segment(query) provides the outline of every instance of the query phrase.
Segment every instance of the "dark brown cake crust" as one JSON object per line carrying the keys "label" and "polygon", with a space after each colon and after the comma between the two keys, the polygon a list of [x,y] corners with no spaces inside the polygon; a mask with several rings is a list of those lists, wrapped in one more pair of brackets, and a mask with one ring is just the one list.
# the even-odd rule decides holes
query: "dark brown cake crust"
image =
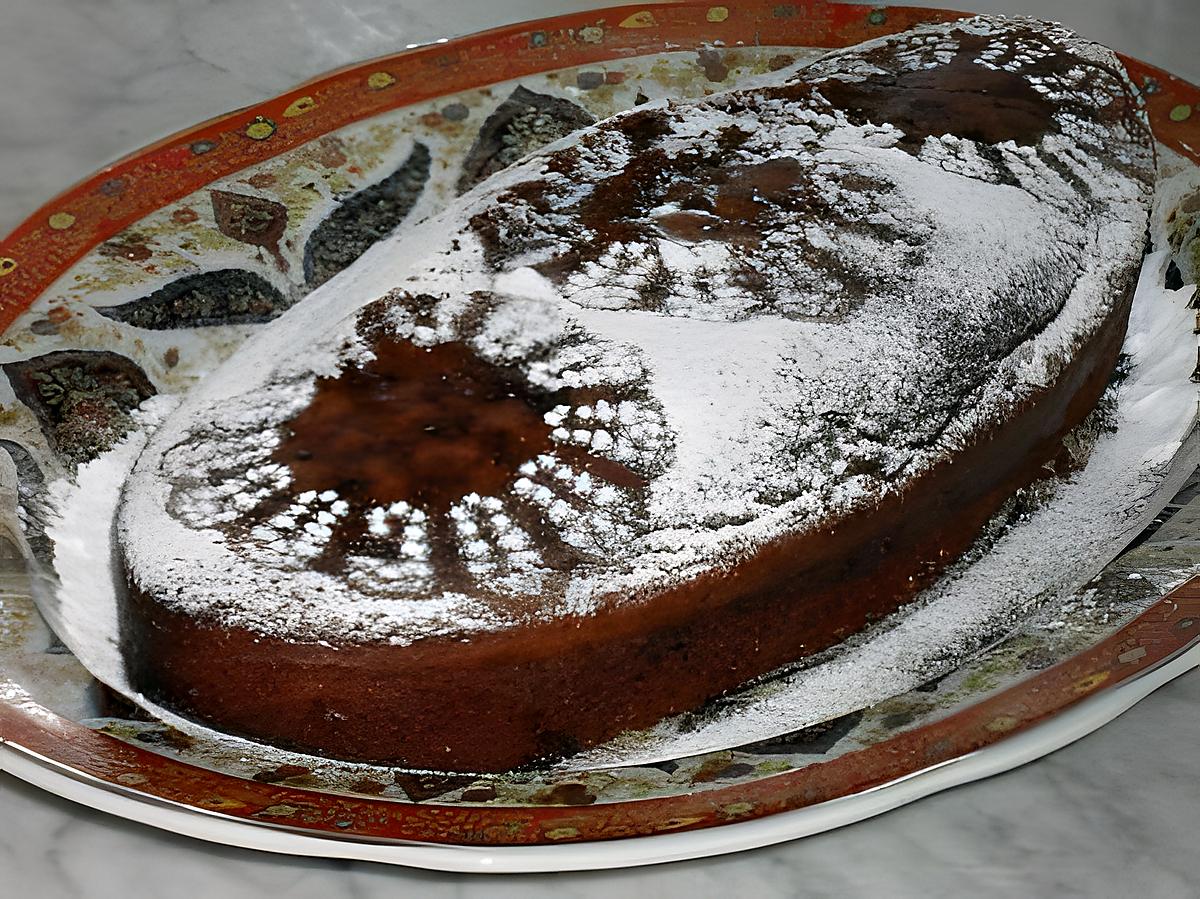
{"label": "dark brown cake crust", "polygon": [[1132,298],[1132,283],[1093,343],[1073,359],[1057,383],[1029,401],[1003,425],[874,510],[774,544],[733,570],[710,574],[643,604],[624,605],[602,614],[479,636],[464,644],[457,639],[429,639],[401,649],[383,644],[337,648],[295,643],[242,630],[211,626],[164,608],[152,598],[133,591],[123,632],[131,676],[147,696],[232,733],[322,755],[448,771],[500,771],[596,744],[622,730],[644,727],[673,712],[690,709],[749,679],[834,644],[908,601],[966,549],[1006,497],[1043,476],[1060,451],[1062,438],[1089,414],[1108,383],[1122,345]]}
{"label": "dark brown cake crust", "polygon": [[[228,732],[319,755],[445,771],[494,772],[565,755],[701,704],[764,673],[834,645],[911,600],[969,547],[1007,499],[1054,468],[1065,436],[1088,416],[1106,387],[1123,342],[1137,274],[1123,269],[1111,276],[1107,315],[1046,385],[1008,406],[1002,419],[874,503],[757,547],[752,556],[653,593],[598,602],[588,615],[545,618],[511,627],[427,637],[400,646],[378,639],[333,643],[289,639],[175,610],[131,579],[123,635],[131,682],[151,699]],[[778,158],[748,169],[728,160],[746,136],[735,128],[707,161],[638,151],[629,164],[647,169],[639,179],[612,178],[569,214],[560,233],[531,235],[555,247],[538,269],[556,282],[597,254],[596,237],[623,242],[662,232],[686,242],[708,238],[751,249],[780,210],[842,225],[838,209],[803,189],[801,168]],[[763,95],[788,102],[818,92],[848,119],[892,123],[905,133],[899,149],[917,156],[927,137],[948,133],[979,142],[979,155],[996,168],[984,181],[1017,186],[993,141],[1032,145],[1059,127],[1048,105],[1026,80],[973,61],[984,46],[967,35],[948,63],[894,77],[886,69],[888,50],[867,46],[884,75],[779,85]],[[290,465],[301,487],[316,491],[339,473],[321,447],[357,438],[337,433],[337,416],[364,403],[376,413],[372,376],[383,373],[414,409],[396,437],[408,455],[422,427],[453,428],[479,417],[446,486],[426,475],[439,467],[431,462],[399,475],[364,462],[360,485],[330,484],[352,501],[359,486],[372,499],[381,488],[434,509],[475,486],[474,478],[508,480],[512,471],[473,471],[471,458],[516,461],[515,440],[540,446],[547,437],[537,417],[501,420],[468,401],[444,425],[436,412],[442,401],[401,345],[381,343],[371,367],[319,384],[316,401],[297,416],[276,460]],[[522,182],[469,222],[497,270],[531,247],[512,209],[563,212],[554,179]],[[425,356],[447,379],[465,378],[478,395],[516,396],[493,371],[473,370],[448,342]],[[1123,121],[1132,142],[1143,143],[1133,98],[1126,90],[1105,107],[1079,112],[1085,123]],[[634,145],[666,124],[663,112],[647,109],[615,121]],[[1098,163],[1146,183],[1144,160],[1107,147]],[[1000,360],[1048,323],[1043,321],[1001,333]],[[347,556],[338,542],[359,540],[361,533],[338,531],[320,570],[330,571]],[[1065,163],[1057,174],[1087,198],[1091,188]],[[650,212],[669,199],[680,209],[653,221]],[[591,472],[615,484],[620,466],[609,460],[610,470]],[[573,157],[559,153],[547,166],[572,166]],[[844,292],[854,292],[852,272],[841,272]],[[1021,24],[1018,31],[1040,41],[1039,29]],[[669,164],[690,167],[658,180]],[[286,608],[290,596],[264,597]],[[1120,77],[1105,70],[1120,93]]]}

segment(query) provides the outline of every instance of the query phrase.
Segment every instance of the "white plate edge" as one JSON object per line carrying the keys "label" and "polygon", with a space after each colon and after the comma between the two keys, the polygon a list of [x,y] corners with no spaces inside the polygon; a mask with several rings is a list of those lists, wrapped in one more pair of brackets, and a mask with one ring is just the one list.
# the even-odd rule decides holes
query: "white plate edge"
{"label": "white plate edge", "polygon": [[485,847],[412,843],[383,843],[326,837],[220,815],[137,794],[42,758],[0,738],[0,770],[67,800],[138,823],[212,843],[302,857],[368,861],[455,873],[538,873],[614,869],[709,857],[764,847],[832,830],[884,813],[940,791],[1014,769],[1056,751],[1099,729],[1166,683],[1200,665],[1200,641],[1155,668],[1062,711],[1048,720],[976,751],[864,791],[813,806],[736,823],[682,832],[616,840],[535,846]]}

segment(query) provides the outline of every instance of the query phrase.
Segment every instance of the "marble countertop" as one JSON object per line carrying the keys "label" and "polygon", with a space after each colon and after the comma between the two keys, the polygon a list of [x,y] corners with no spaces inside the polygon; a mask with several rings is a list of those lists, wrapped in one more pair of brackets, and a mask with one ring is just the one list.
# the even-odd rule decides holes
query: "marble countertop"
{"label": "marble countertop", "polygon": [[[0,896],[164,897],[286,895],[290,898],[393,895],[409,890],[428,896],[507,895],[604,896],[629,892],[660,895],[939,896],[1103,896],[1176,897],[1200,894],[1200,873],[1195,864],[1195,832],[1200,824],[1200,671],[1168,685],[1101,731],[1034,764],[983,782],[951,790],[871,821],[802,841],[728,857],[627,871],[483,880],[355,863],[301,860],[208,845],[106,816],[46,794],[0,773]],[[598,3],[551,0],[146,0],[4,0],[0,18],[0,207],[0,232],[13,226],[56,192],[122,154],[190,124],[276,93],[321,71],[418,42]],[[1195,0],[926,0],[934,5],[1058,18],[1086,34],[1200,82],[1200,4]]]}

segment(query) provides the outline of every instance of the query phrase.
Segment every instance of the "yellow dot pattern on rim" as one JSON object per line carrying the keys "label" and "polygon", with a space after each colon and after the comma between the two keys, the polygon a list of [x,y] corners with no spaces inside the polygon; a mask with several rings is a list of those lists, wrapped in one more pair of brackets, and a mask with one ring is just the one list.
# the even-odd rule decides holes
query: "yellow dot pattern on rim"
{"label": "yellow dot pattern on rim", "polygon": [[619,27],[624,28],[643,28],[654,27],[657,23],[652,13],[648,11],[640,11],[629,16],[619,23]]}
{"label": "yellow dot pattern on rim", "polygon": [[1018,719],[1012,716],[1002,715],[993,719],[984,726],[986,730],[993,733],[1003,733],[1013,730],[1019,723]]}
{"label": "yellow dot pattern on rim", "polygon": [[1176,106],[1170,111],[1169,116],[1172,121],[1181,122],[1188,120],[1192,116],[1193,110],[1192,106],[1185,104],[1181,104]]}
{"label": "yellow dot pattern on rim", "polygon": [[707,22],[717,23],[725,21],[729,16],[729,11],[727,7],[721,6],[715,6],[708,9],[706,16]]}
{"label": "yellow dot pattern on rim", "polygon": [[396,78],[389,73],[384,71],[378,71],[370,75],[367,80],[368,87],[373,90],[382,90],[396,83]]}
{"label": "yellow dot pattern on rim", "polygon": [[48,223],[53,230],[65,230],[70,228],[76,223],[76,217],[70,213],[60,212],[49,216]]}
{"label": "yellow dot pattern on rim", "polygon": [[199,806],[216,811],[228,811],[247,808],[246,803],[233,799],[217,796],[200,798],[197,803]]}
{"label": "yellow dot pattern on rim", "polygon": [[276,131],[276,124],[271,120],[259,115],[254,121],[249,124],[245,130],[245,135],[254,140],[265,140],[271,137]]}
{"label": "yellow dot pattern on rim", "polygon": [[0,278],[10,274],[15,271],[18,266],[16,260],[10,257],[0,257]]}
{"label": "yellow dot pattern on rim", "polygon": [[284,116],[290,118],[303,115],[315,109],[318,105],[311,96],[304,96],[291,103],[283,113]]}
{"label": "yellow dot pattern on rim", "polygon": [[1074,692],[1079,693],[1084,693],[1092,691],[1106,681],[1110,675],[1110,671],[1101,671],[1082,678],[1074,684]]}

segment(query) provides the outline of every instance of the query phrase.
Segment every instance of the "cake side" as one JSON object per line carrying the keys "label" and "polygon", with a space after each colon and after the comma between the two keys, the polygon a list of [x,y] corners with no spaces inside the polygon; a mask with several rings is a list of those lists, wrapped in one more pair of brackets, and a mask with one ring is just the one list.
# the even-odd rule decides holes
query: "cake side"
{"label": "cake side", "polygon": [[[1151,142],[1114,56],[1053,26],[978,18],[844,50],[762,86],[689,105],[643,108],[581,132],[474,190],[420,235],[376,250],[248,344],[154,435],[126,489],[119,526],[132,592],[125,646],[136,683],[148,694],[229,730],[330,754],[462,770],[494,770],[585,745],[682,709],[837,640],[902,604],[961,552],[1009,494],[1034,479],[1097,399],[1118,352],[1142,245],[1153,166]],[[665,664],[680,675],[648,688]],[[973,76],[972,104],[956,88]],[[239,673],[217,678],[220,657]],[[379,285],[404,285],[377,301]]]}
{"label": "cake side", "polygon": [[1061,438],[1090,411],[1107,384],[1121,348],[1129,299],[1119,302],[1095,341],[1076,357],[1055,387],[1032,399],[1022,411],[945,466],[925,475],[903,494],[889,494],[870,516],[857,515],[775,543],[738,567],[711,572],[641,604],[624,603],[583,619],[567,617],[463,637],[433,637],[400,647],[377,642],[348,646],[296,641],[224,625],[173,610],[137,585],[131,587],[123,636],[131,679],[148,697],[226,732],[328,757],[469,773],[497,772],[568,755],[628,730],[650,726],[662,717],[694,708],[755,676],[830,646],[894,610],[935,579],[948,560],[960,554],[1007,496],[1047,474],[1045,465],[1062,451]]}

